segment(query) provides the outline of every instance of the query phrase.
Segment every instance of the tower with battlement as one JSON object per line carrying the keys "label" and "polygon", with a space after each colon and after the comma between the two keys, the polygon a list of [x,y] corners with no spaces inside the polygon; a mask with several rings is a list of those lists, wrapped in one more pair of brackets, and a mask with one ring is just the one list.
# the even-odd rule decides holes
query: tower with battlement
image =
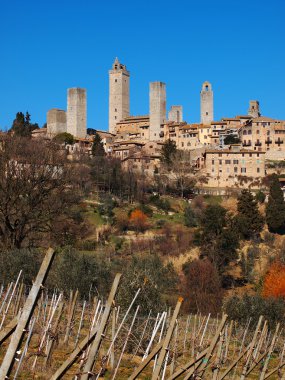
{"label": "tower with battlement", "polygon": [[251,100],[249,103],[248,115],[254,118],[258,117],[262,114],[260,114],[259,101],[255,100]]}
{"label": "tower with battlement", "polygon": [[85,138],[87,133],[87,109],[86,94],[86,90],[81,88],[69,88],[67,95],[68,95],[67,102],[67,113],[66,118],[67,126],[66,131],[74,136],[78,138]]}
{"label": "tower with battlement", "polygon": [[126,117],[130,116],[130,95],[129,86],[130,74],[125,65],[121,64],[117,58],[116,58],[113,65],[111,70],[109,70],[109,133],[116,133],[116,123],[117,123]]}
{"label": "tower with battlement", "polygon": [[205,124],[205,125],[209,124],[214,120],[213,101],[213,96],[212,85],[207,81],[203,83],[201,92],[200,93],[200,100],[201,120],[201,124]]}
{"label": "tower with battlement", "polygon": [[178,122],[182,122],[183,120],[183,110],[182,106],[171,106],[170,111],[168,113],[168,120],[171,121]]}
{"label": "tower with battlement", "polygon": [[150,82],[150,92],[149,101],[150,99],[149,116],[150,123],[149,132],[149,138],[151,141],[160,140],[161,125],[166,121],[166,87],[165,83],[161,82]]}

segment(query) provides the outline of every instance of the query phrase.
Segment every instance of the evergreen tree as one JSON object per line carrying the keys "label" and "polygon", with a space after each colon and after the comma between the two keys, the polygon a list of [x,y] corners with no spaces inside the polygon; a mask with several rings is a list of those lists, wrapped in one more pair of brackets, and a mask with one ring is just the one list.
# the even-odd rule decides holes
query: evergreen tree
{"label": "evergreen tree", "polygon": [[173,158],[177,150],[175,141],[168,139],[164,144],[161,151],[161,160],[168,166],[170,166],[172,164],[173,160]]}
{"label": "evergreen tree", "polygon": [[231,260],[235,260],[237,257],[237,250],[239,243],[238,236],[233,228],[230,217],[227,213],[226,209],[219,205],[209,205],[204,211],[201,218],[201,235],[200,239],[201,251],[201,258],[208,257],[211,262],[215,265],[218,271],[222,273],[224,269],[229,263]]}
{"label": "evergreen tree", "polygon": [[264,223],[263,218],[258,209],[257,203],[253,195],[248,189],[243,189],[238,199],[238,214],[236,218],[237,227],[240,233],[243,238],[248,239],[260,233],[263,227]]}
{"label": "evergreen tree", "polygon": [[269,231],[275,233],[285,233],[285,204],[283,195],[277,175],[273,174],[270,178],[270,190],[269,195],[268,202],[266,206],[266,220],[268,227]]}
{"label": "evergreen tree", "polygon": [[96,131],[93,138],[92,153],[93,157],[101,157],[105,156],[105,152],[104,147],[100,136]]}
{"label": "evergreen tree", "polygon": [[31,123],[31,119],[30,115],[27,111],[25,116],[22,112],[17,112],[16,117],[13,122],[10,132],[13,132],[14,135],[24,137],[30,137],[33,130],[38,129],[39,127],[37,123]]}

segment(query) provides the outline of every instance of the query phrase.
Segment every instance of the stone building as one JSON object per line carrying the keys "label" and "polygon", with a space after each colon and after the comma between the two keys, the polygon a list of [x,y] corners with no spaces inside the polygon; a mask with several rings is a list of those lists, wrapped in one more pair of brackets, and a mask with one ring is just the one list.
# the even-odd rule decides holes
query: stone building
{"label": "stone building", "polygon": [[181,105],[177,106],[171,106],[170,111],[168,113],[168,120],[171,121],[179,123],[179,122],[183,122],[183,109]]}
{"label": "stone building", "polygon": [[66,118],[67,126],[66,131],[76,137],[81,138],[85,138],[87,134],[87,109],[86,94],[86,90],[82,88],[68,88],[67,109],[67,114]]}
{"label": "stone building", "polygon": [[164,141],[169,139],[175,141],[177,149],[188,150],[192,150],[201,147],[202,145],[199,140],[199,133],[197,124],[188,124],[185,122],[172,122],[168,121],[168,122],[164,124]]}
{"label": "stone building", "polygon": [[208,179],[208,183],[204,187],[222,188],[233,187],[231,188],[247,187],[258,188],[261,180],[265,175],[265,151],[255,151],[244,149],[239,145],[233,145],[228,148],[221,150],[206,150],[204,157],[204,166],[203,170]]}
{"label": "stone building", "polygon": [[157,170],[160,166],[161,148],[162,150],[163,143],[157,142],[150,142],[145,143],[141,148],[136,151],[134,151],[123,159],[122,162],[123,167],[127,170],[132,170],[144,176],[149,179],[154,177]]}
{"label": "stone building", "polygon": [[149,140],[149,126],[150,124],[149,119],[149,115],[144,115],[140,116],[130,116],[125,118],[116,124],[116,140],[130,139],[134,139]]}
{"label": "stone building", "polygon": [[259,106],[259,101],[255,100],[251,100],[249,105],[248,114],[249,115],[253,118],[257,118],[257,117],[261,116]]}
{"label": "stone building", "polygon": [[130,115],[130,95],[129,86],[130,74],[125,65],[121,64],[117,58],[116,58],[111,70],[109,72],[109,132],[114,134],[116,131],[116,125],[117,123]]}
{"label": "stone building", "polygon": [[150,94],[149,99],[150,103],[149,108],[150,111],[149,116],[150,127],[149,128],[149,139],[152,141],[160,140],[161,139],[160,135],[163,125],[166,120],[166,88],[165,83],[161,82],[150,82]]}
{"label": "stone building", "polygon": [[[259,117],[251,119],[244,125],[239,129],[239,136],[241,140],[244,147],[256,151],[266,151],[266,157],[270,158],[271,154],[276,157],[279,155],[280,159],[285,159],[285,122],[271,118],[263,116],[259,116]],[[279,152],[277,156],[275,152]]]}
{"label": "stone building", "polygon": [[200,93],[200,97],[201,117],[201,124],[210,124],[214,119],[213,98],[213,94],[212,87],[211,83],[210,83],[206,81],[206,82],[203,83],[201,92]]}
{"label": "stone building", "polygon": [[60,110],[60,109],[55,108],[50,110],[47,113],[47,135],[48,137],[52,137],[60,133],[62,133],[66,132],[67,128],[66,121],[66,113],[64,110]]}

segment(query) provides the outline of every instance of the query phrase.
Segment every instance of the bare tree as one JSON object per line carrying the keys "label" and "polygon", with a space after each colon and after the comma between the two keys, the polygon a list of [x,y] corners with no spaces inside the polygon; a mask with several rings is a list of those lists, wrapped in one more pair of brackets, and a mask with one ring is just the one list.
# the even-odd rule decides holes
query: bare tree
{"label": "bare tree", "polygon": [[74,179],[78,177],[74,172],[74,166],[67,161],[65,150],[53,143],[40,140],[35,141],[28,139],[7,136],[1,139],[0,154],[0,240],[3,246],[8,248],[15,247],[19,248],[23,246],[32,245],[35,240],[43,237],[45,233],[52,231],[54,224],[60,220],[64,223],[71,206],[78,200],[78,192],[73,188],[78,185]]}

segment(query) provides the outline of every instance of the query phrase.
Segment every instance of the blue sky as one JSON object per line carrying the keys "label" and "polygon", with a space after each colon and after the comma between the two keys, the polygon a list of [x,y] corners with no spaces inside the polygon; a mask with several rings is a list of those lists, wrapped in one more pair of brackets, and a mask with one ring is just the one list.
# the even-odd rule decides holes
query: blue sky
{"label": "blue sky", "polygon": [[95,0],[39,0],[35,1],[0,0],[0,128],[10,127],[17,111],[29,111],[33,122],[45,123],[47,110],[54,107],[66,109],[66,92],[68,87],[83,87],[87,89],[88,105],[88,127],[98,129],[108,129],[108,71],[117,55],[131,73],[131,115],[147,114],[149,105],[149,81],[164,81],[167,86],[167,108],[174,104],[182,104],[184,109],[184,119],[190,122],[198,122],[200,117],[199,94],[203,80],[212,82],[214,93],[214,109],[215,119],[247,113],[248,103],[250,99],[259,99],[262,115],[285,119],[285,75],[284,71],[285,53],[285,29],[284,24],[285,0],[202,0],[151,1]]}

